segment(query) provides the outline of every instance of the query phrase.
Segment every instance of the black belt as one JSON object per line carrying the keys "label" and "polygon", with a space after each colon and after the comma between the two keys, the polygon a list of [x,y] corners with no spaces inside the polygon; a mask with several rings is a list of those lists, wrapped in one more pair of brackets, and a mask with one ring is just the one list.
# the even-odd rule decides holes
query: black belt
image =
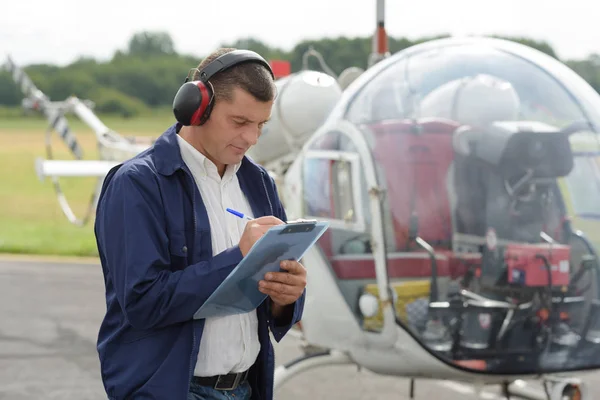
{"label": "black belt", "polygon": [[203,386],[211,387],[218,390],[235,390],[238,386],[246,381],[248,374],[248,370],[240,373],[232,373],[224,375],[220,375],[208,377],[200,377],[194,376],[192,379],[192,383]]}

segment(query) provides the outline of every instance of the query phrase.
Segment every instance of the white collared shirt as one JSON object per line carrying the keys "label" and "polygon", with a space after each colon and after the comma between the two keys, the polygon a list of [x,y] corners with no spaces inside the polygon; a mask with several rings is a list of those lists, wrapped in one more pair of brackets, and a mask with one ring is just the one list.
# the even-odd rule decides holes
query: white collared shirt
{"label": "white collared shirt", "polygon": [[[209,217],[213,256],[238,244],[247,221],[228,213],[225,208],[231,208],[253,217],[250,205],[240,188],[236,173],[241,163],[227,166],[223,179],[219,176],[216,166],[201,153],[177,134],[182,158],[193,174]],[[256,311],[250,313],[230,316],[207,318],[205,324],[201,340],[198,358],[194,373],[195,376],[211,376],[244,371],[253,365],[260,351],[260,343],[258,337],[258,323]]]}

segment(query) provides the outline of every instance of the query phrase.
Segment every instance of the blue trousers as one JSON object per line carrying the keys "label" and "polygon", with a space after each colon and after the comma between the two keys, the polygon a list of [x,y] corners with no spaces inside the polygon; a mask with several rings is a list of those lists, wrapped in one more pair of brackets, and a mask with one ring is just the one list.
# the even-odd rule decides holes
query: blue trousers
{"label": "blue trousers", "polygon": [[192,383],[188,395],[187,400],[250,400],[252,392],[249,382],[246,381],[238,386],[235,390],[228,391],[220,390],[204,386],[202,386]]}

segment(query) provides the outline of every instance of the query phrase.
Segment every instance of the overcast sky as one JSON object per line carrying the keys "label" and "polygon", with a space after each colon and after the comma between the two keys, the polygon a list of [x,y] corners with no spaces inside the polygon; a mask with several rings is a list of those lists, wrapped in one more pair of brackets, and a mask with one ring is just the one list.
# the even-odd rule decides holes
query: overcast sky
{"label": "overcast sky", "polygon": [[[170,33],[179,52],[203,56],[224,42],[247,36],[256,37],[271,45],[289,49],[300,40],[308,38],[367,35],[372,34],[375,24],[375,0],[303,0],[299,1],[279,0],[179,0],[157,1],[154,8],[152,0],[106,0],[98,1],[74,0],[0,0],[0,65],[6,53],[10,53],[18,64],[41,62],[64,65],[83,55],[103,60],[111,57],[115,50],[124,48],[131,35],[142,30],[165,30]],[[600,3],[592,0],[495,0],[386,0],[386,25],[389,36],[414,38],[441,33],[521,35],[550,42],[561,58],[582,58],[593,52],[600,52]]]}

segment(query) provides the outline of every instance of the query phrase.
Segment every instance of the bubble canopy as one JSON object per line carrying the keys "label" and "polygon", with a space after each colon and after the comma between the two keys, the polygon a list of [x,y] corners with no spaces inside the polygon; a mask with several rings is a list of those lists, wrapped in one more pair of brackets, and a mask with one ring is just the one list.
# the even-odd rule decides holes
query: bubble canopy
{"label": "bubble canopy", "polygon": [[[388,281],[395,288],[397,321],[428,349],[452,364],[489,373],[537,373],[600,367],[600,275],[597,257],[600,241],[600,147],[596,127],[600,126],[600,96],[580,77],[557,60],[525,46],[498,39],[441,39],[407,49],[375,65],[351,84],[308,149],[318,151],[303,162],[305,214],[337,222],[319,244],[329,260],[342,294],[365,330],[380,330],[381,317],[360,309],[360,293],[376,294],[377,286],[371,286],[377,276],[375,251],[384,248]],[[375,183],[382,190],[380,215],[373,215],[369,191]],[[372,221],[375,217],[383,223],[384,246],[373,243]],[[365,163],[372,164],[377,182],[368,182]],[[360,148],[367,146],[368,158]]]}
{"label": "bubble canopy", "polygon": [[[499,114],[489,114],[490,118],[501,116],[502,112],[517,113],[520,120],[541,120],[561,127],[574,121],[588,120],[595,126],[600,126],[600,99],[595,91],[578,75],[557,60],[534,49],[510,42],[497,39],[474,38],[441,40],[423,44],[398,53],[370,69],[353,84],[336,111],[344,113],[344,118],[356,123],[387,118],[417,118],[442,116],[466,119],[460,123],[470,123],[469,116],[483,110],[488,106],[500,107]],[[449,102],[447,96],[454,92],[462,96]],[[459,109],[439,109],[441,103],[448,107],[452,104]],[[474,104],[478,107],[473,110],[465,110]]]}

